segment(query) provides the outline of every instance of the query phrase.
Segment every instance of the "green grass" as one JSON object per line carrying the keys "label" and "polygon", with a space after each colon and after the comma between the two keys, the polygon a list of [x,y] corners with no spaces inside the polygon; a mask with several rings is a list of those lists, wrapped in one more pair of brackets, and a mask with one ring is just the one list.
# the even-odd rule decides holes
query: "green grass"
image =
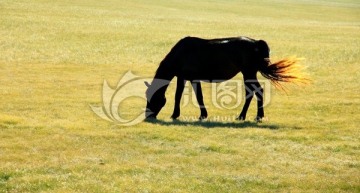
{"label": "green grass", "polygon": [[[195,1],[147,1],[143,0],[127,1],[102,1],[84,0],[80,1],[14,0],[0,0],[0,192],[360,192],[360,135],[359,131],[360,105],[359,89],[360,67],[360,3],[354,0],[334,1],[233,1],[229,0]],[[123,74],[130,70],[143,77],[151,77],[164,56],[179,39],[187,35],[211,38],[242,35],[265,40],[270,44],[272,58],[277,59],[293,55],[306,58],[303,63],[313,80],[311,85],[304,87],[289,86],[291,92],[287,93],[273,89],[270,104],[264,109],[269,122],[258,124],[251,120],[255,115],[255,101],[251,105],[246,122],[226,121],[195,122],[182,120],[173,122],[169,119],[172,112],[175,85],[171,85],[167,93],[168,102],[159,115],[159,121],[142,123],[129,127],[114,125],[98,117],[91,110],[89,105],[101,105],[103,79],[108,80],[111,86],[115,86]],[[210,117],[236,116],[241,109],[227,110],[216,109],[211,103],[210,84],[204,84],[204,94]],[[129,114],[135,113],[146,105],[140,99],[123,104]],[[182,109],[182,116],[199,116],[199,109],[190,105]]]}

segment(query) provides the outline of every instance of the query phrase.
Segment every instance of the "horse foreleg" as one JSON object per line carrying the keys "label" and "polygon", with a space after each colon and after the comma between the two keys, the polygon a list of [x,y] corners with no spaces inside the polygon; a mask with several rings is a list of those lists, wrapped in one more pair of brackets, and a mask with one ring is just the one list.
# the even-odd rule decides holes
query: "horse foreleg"
{"label": "horse foreleg", "polygon": [[201,84],[202,83],[198,82],[191,81],[192,86],[195,92],[198,103],[200,107],[201,114],[199,118],[199,120],[202,120],[207,118],[208,116],[208,114],[205,106],[203,101],[203,97],[202,93]]}
{"label": "horse foreleg", "polygon": [[175,96],[175,102],[174,109],[173,113],[171,117],[173,119],[177,119],[180,115],[180,103],[181,99],[185,84],[185,80],[181,78],[178,77],[177,82],[177,86]]}

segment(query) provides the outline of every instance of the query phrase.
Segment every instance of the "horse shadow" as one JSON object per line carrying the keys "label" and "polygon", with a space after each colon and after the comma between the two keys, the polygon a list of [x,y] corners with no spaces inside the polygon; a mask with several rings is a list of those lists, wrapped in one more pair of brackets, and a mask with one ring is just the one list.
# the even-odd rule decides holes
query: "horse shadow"
{"label": "horse shadow", "polygon": [[210,121],[206,120],[198,121],[189,121],[175,120],[167,121],[156,119],[146,119],[145,122],[159,125],[164,126],[187,126],[202,127],[210,129],[217,128],[241,129],[252,128],[275,130],[276,130],[280,128],[280,126],[272,124],[266,123],[261,123],[249,121],[240,121],[228,122]]}

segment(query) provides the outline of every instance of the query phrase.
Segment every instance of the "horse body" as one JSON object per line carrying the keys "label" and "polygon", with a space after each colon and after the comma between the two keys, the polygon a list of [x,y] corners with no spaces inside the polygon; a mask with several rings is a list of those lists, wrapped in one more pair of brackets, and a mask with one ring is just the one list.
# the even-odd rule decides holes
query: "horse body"
{"label": "horse body", "polygon": [[255,72],[257,71],[255,62],[256,54],[256,40],[243,37],[233,38],[213,39],[209,40],[193,37],[186,37],[178,42],[165,58],[159,68],[166,68],[166,73],[188,80],[214,81],[224,81],[232,78],[241,71],[245,70]]}
{"label": "horse body", "polygon": [[165,93],[168,85],[175,76],[177,77],[177,87],[175,97],[175,104],[174,111],[171,117],[174,119],[178,118],[180,114],[180,102],[185,83],[185,81],[190,81],[194,89],[200,108],[201,114],[199,119],[203,119],[207,117],[207,112],[203,100],[200,81],[211,82],[222,82],[230,79],[240,72],[243,74],[246,94],[246,101],[238,119],[245,120],[247,110],[255,93],[257,97],[258,105],[257,120],[259,121],[264,117],[263,102],[263,91],[256,77],[257,72],[260,71],[267,78],[273,81],[288,81],[297,77],[285,74],[287,68],[293,64],[292,62],[287,66],[282,66],[282,62],[271,64],[269,58],[269,48],[266,42],[262,40],[256,40],[245,37],[237,37],[217,39],[203,39],[195,37],[185,37],[176,44],[166,56],[160,64],[156,72],[154,79],[151,84],[147,83],[148,87],[147,94],[147,103],[146,118],[155,118],[166,102]]}

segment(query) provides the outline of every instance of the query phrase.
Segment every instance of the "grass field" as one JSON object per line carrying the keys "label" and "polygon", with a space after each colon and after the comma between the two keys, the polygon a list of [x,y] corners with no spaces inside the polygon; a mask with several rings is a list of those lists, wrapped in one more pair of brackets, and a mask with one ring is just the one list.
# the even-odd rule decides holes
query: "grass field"
{"label": "grass field", "polygon": [[[72,1],[64,0],[0,0],[0,192],[339,192],[360,192],[360,61],[360,2],[355,0],[334,0],[328,1],[314,0],[294,1],[272,0],[240,1],[230,0],[186,1],[107,0],[103,1],[87,0]],[[244,122],[214,120],[214,117],[237,116],[241,109],[225,110],[214,107],[210,100],[210,84],[204,84],[205,103],[208,107],[210,121],[170,121],[173,105],[175,86],[171,85],[166,94],[168,101],[158,118],[162,121],[153,123],[145,122],[132,126],[115,125],[100,118],[92,111],[89,105],[102,106],[102,86],[105,79],[113,88],[128,70],[142,77],[152,77],[158,65],[173,45],[184,36],[197,36],[205,38],[236,36],[241,35],[266,40],[270,46],[272,58],[277,59],[293,55],[306,58],[303,63],[314,82],[310,85],[297,87],[290,84],[288,93],[272,89],[271,101],[264,111],[269,121],[258,124],[252,121],[255,116],[256,104],[253,100],[248,113],[248,120]],[[129,116],[145,106],[143,99],[124,102],[119,110]],[[199,116],[199,110],[192,104],[182,109],[182,116]]]}

